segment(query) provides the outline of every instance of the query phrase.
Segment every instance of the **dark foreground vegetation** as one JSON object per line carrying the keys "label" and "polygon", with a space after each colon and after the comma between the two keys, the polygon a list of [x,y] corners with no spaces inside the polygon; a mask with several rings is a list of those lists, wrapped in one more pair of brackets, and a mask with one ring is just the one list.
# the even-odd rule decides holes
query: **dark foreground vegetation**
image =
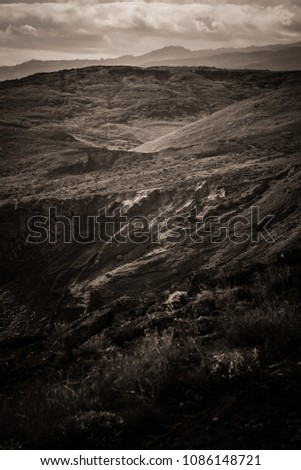
{"label": "dark foreground vegetation", "polygon": [[125,449],[148,448],[158,449],[175,448],[258,448],[299,449],[301,442],[300,392],[301,388],[301,300],[300,293],[301,271],[301,252],[296,250],[283,259],[270,267],[256,266],[253,271],[211,282],[193,275],[186,285],[186,293],[181,290],[167,306],[151,297],[143,299],[124,297],[104,309],[96,311],[71,326],[57,326],[42,337],[32,337],[27,344],[3,342],[1,346],[2,363],[1,376],[1,440],[3,448],[37,448],[60,449],[121,448]]}

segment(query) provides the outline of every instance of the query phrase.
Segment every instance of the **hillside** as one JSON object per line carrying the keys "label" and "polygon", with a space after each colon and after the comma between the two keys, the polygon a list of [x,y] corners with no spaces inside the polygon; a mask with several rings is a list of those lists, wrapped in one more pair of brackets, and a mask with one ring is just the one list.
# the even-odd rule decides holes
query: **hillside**
{"label": "hillside", "polygon": [[[156,68],[145,69],[100,67],[26,78],[17,82],[6,82],[0,85],[1,135],[1,171],[3,175],[2,192],[4,199],[9,192],[11,200],[21,200],[26,195],[31,196],[42,188],[50,194],[61,189],[56,177],[70,179],[70,174],[84,174],[75,186],[67,184],[66,190],[70,195],[82,188],[87,192],[85,167],[91,164],[103,166],[102,153],[115,155],[114,151],[129,150],[143,143],[182,127],[196,119],[206,116],[237,101],[241,101],[255,94],[277,87],[285,80],[287,75],[282,73],[271,75],[265,72],[232,72],[206,69]],[[29,184],[33,177],[36,184]],[[120,180],[115,183],[120,187]]]}
{"label": "hillside", "polygon": [[298,75],[296,74],[296,83],[282,86],[276,90],[235,103],[183,127],[159,138],[136,147],[135,151],[148,153],[157,152],[170,148],[174,149],[187,148],[192,152],[209,152],[207,151],[224,152],[226,147],[237,147],[249,145],[263,145],[267,147],[272,146],[276,147],[280,145],[283,139],[283,135],[287,135],[296,145],[300,144],[301,105],[295,98],[293,91],[299,92]]}
{"label": "hillside", "polygon": [[0,184],[0,257],[1,263],[0,306],[0,398],[0,446],[5,449],[264,449],[299,449],[301,440],[300,388],[301,280],[301,211],[300,112],[301,72],[279,72],[219,69],[203,67],[129,67],[103,66],[40,74],[0,84]]}

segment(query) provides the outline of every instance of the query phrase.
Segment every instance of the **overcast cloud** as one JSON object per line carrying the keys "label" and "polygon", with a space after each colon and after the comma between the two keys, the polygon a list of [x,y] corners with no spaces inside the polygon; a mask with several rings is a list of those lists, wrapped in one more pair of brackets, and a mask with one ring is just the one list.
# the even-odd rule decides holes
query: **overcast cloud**
{"label": "overcast cloud", "polygon": [[300,1],[290,0],[279,2],[275,0],[259,0],[255,3],[242,0],[223,1],[209,0],[200,2],[176,1],[167,0],[158,2],[150,1],[111,1],[111,2],[88,0],[45,2],[35,2],[28,0],[22,3],[0,2],[0,63],[11,64],[34,58],[43,59],[80,58],[97,58],[130,54],[137,54],[168,45],[180,45],[194,49],[257,45],[294,42],[301,40],[301,8]]}

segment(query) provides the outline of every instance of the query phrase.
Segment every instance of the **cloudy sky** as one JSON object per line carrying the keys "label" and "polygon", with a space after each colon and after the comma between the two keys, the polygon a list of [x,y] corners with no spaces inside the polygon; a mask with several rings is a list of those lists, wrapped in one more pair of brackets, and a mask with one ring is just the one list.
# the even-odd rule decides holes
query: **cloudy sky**
{"label": "cloudy sky", "polygon": [[14,0],[0,0],[0,65],[13,64],[32,59],[94,58],[111,57],[127,54],[139,54],[168,45],[181,45],[194,50],[206,48],[258,45],[301,41],[301,0],[170,0],[153,1],[133,0],[117,1],[111,0],[59,0],[55,1],[37,0],[25,0],[19,3]]}

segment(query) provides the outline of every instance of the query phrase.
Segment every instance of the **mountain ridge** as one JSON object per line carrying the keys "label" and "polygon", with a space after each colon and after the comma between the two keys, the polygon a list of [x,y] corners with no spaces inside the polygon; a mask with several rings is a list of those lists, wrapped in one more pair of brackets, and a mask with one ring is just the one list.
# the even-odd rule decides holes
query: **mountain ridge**
{"label": "mountain ridge", "polygon": [[[231,68],[250,68],[278,70],[289,70],[301,68],[301,42],[296,43],[260,46],[250,46],[246,48],[220,48],[211,50],[207,49],[193,51],[182,46],[167,46],[138,56],[128,55],[124,55],[120,57],[104,59],[94,59],[57,60],[43,61],[34,59],[12,66],[0,66],[0,81],[15,79],[24,77],[36,73],[57,71],[65,69],[80,68],[91,66],[120,66],[122,65],[146,67],[151,66],[207,66]],[[287,50],[291,55],[290,61],[286,61]]]}

